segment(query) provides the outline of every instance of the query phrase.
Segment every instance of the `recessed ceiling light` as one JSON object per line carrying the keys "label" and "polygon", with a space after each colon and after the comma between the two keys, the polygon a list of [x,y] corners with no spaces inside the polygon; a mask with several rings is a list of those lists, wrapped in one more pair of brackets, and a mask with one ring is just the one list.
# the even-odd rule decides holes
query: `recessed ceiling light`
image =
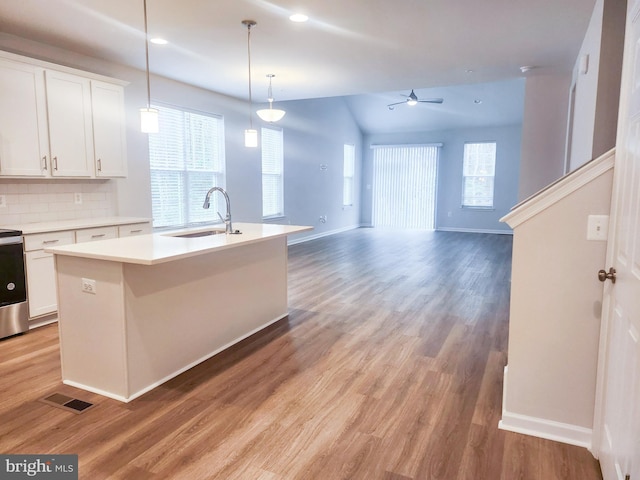
{"label": "recessed ceiling light", "polygon": [[152,43],[159,45],[164,45],[168,44],[168,41],[162,38],[156,37],[155,38],[151,38],[149,41]]}
{"label": "recessed ceiling light", "polygon": [[308,16],[304,14],[299,13],[297,14],[293,14],[288,18],[292,21],[298,23],[302,23],[308,21],[309,17]]}

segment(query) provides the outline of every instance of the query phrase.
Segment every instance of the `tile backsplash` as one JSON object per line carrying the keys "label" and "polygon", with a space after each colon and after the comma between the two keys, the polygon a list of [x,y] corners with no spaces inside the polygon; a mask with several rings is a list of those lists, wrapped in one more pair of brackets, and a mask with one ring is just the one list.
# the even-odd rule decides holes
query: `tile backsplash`
{"label": "tile backsplash", "polygon": [[116,199],[115,182],[108,180],[81,181],[77,180],[9,180],[1,179],[0,184],[0,225],[21,225],[26,223],[45,222],[60,220],[69,220],[96,217],[105,217],[115,215],[116,209]]}

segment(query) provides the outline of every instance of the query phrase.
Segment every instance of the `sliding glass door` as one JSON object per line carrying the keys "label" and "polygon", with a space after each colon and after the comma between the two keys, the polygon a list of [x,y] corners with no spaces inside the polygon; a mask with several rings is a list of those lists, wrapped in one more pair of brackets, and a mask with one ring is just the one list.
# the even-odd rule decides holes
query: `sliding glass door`
{"label": "sliding glass door", "polygon": [[391,227],[395,228],[433,230],[435,226],[435,217],[437,182],[437,169],[439,145],[402,145],[398,146],[374,146],[373,165],[373,200],[372,223],[374,227]]}

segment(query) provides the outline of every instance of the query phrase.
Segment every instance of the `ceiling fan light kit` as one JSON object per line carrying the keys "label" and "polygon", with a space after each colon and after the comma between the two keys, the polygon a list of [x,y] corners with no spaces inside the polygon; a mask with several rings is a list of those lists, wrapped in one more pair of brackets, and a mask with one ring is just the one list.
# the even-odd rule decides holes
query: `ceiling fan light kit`
{"label": "ceiling fan light kit", "polygon": [[396,105],[406,104],[410,106],[414,106],[419,103],[428,103],[439,104],[443,103],[443,98],[438,98],[426,99],[420,100],[415,93],[412,88],[411,92],[404,101],[400,102],[393,103],[388,105],[389,110],[394,110]]}

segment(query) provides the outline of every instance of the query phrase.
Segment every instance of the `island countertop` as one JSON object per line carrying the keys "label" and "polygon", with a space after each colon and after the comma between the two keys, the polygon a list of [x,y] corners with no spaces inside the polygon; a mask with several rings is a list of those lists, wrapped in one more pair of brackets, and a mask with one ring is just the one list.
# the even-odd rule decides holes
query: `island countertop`
{"label": "island countertop", "polygon": [[224,230],[224,224],[214,224],[204,227],[165,231],[158,233],[61,246],[48,248],[45,251],[53,254],[143,265],[154,265],[258,242],[268,239],[312,230],[314,227],[307,226],[243,223],[234,223],[233,228],[243,233],[237,234],[220,234],[189,238],[180,237],[176,235],[207,230]]}

